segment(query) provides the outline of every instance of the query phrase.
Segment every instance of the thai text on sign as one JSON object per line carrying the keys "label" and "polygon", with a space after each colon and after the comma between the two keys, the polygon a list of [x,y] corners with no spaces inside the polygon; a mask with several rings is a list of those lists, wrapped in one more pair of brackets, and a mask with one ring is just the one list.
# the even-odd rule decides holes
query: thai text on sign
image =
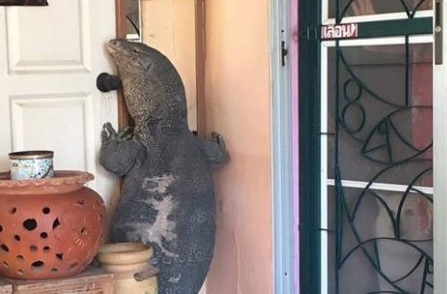
{"label": "thai text on sign", "polygon": [[357,38],[358,36],[358,24],[356,23],[351,23],[349,24],[339,24],[325,25],[321,27],[321,39],[338,39],[353,38]]}

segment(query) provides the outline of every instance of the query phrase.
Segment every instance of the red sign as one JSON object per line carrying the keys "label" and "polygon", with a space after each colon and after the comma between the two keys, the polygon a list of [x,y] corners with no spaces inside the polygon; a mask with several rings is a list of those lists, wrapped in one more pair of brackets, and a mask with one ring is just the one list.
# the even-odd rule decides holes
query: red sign
{"label": "red sign", "polygon": [[358,24],[356,23],[352,23],[348,24],[341,24],[325,25],[321,27],[321,39],[325,40],[326,39],[336,39],[357,38],[358,36]]}

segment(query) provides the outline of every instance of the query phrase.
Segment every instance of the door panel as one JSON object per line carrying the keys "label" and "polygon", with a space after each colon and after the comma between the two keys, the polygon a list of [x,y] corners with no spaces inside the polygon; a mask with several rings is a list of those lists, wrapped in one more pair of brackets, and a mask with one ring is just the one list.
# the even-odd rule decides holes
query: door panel
{"label": "door panel", "polygon": [[329,18],[336,18],[336,15],[343,17],[355,15],[356,16],[363,16],[376,14],[399,13],[404,13],[410,15],[418,13],[425,10],[431,10],[431,1],[425,0],[400,0],[382,1],[378,0],[374,1],[352,0],[340,0],[336,1],[332,0],[322,0],[323,4],[324,5],[328,4]]}
{"label": "door panel", "polygon": [[407,40],[403,45],[387,46],[383,44],[346,48],[340,44],[328,49],[328,72],[327,113],[321,114],[328,117],[327,142],[328,173],[327,185],[334,186],[334,191],[328,197],[331,201],[325,214],[334,214],[336,218],[327,224],[330,231],[335,231],[335,237],[329,237],[328,248],[332,248],[335,268],[329,269],[329,276],[335,276],[335,287],[328,289],[328,293],[371,293],[377,291],[396,291],[400,293],[432,293],[433,244],[432,181],[432,113],[431,44],[410,44]]}
{"label": "door panel", "polygon": [[[91,70],[91,58],[88,36],[88,23],[84,20],[88,15],[88,0],[75,0],[73,1],[55,1],[46,8],[27,9],[19,8],[7,8],[6,17],[6,23],[8,42],[7,47],[9,59],[9,71],[14,74],[19,73],[47,72],[56,71],[62,73],[68,71],[84,71]],[[49,44],[58,44],[50,48]],[[28,25],[31,21],[32,25]]]}
{"label": "door panel", "polygon": [[[328,154],[328,170],[330,178],[335,178],[336,167],[343,171],[343,180],[368,182],[372,178],[377,182],[407,185],[415,172],[432,167],[431,157],[432,133],[432,44],[408,44],[408,56],[405,45],[332,47],[328,48],[328,90],[327,94],[328,104],[328,132],[334,135],[339,126],[338,138],[330,136]],[[335,148],[338,148],[338,157],[335,157]]]}
{"label": "door panel", "polygon": [[102,94],[96,88],[96,76],[103,71],[111,72],[113,69],[107,60],[103,45],[115,35],[115,1],[105,0],[74,0],[70,1],[51,1],[48,7],[9,7],[0,9],[0,39],[5,41],[0,42],[0,133],[0,170],[8,170],[8,152],[22,150],[50,149],[55,151],[55,169],[85,170],[95,174],[96,180],[89,185],[100,193],[109,204],[114,199],[117,192],[116,183],[99,165],[96,159],[100,144],[100,131],[104,122],[110,121],[116,125],[117,118],[116,99],[113,94]]}

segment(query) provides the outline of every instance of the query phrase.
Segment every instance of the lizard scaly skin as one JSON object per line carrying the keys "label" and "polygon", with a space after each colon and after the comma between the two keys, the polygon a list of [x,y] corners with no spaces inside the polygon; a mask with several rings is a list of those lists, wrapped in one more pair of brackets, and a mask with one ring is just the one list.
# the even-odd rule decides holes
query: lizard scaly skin
{"label": "lizard scaly skin", "polygon": [[185,91],[181,78],[172,63],[160,52],[144,44],[119,40],[111,40],[107,45],[107,49],[118,67],[127,108],[135,124],[133,133],[128,130],[117,133],[109,122],[105,124],[102,134],[102,145],[100,155],[100,162],[108,171],[124,177],[122,192],[112,224],[113,242],[134,241],[150,244],[155,249],[153,265],[160,270],[158,278],[159,284],[159,294],[197,294],[207,274],[212,257],[215,238],[215,200],[211,171],[213,165],[224,163],[229,159],[222,136],[215,134],[208,140],[196,136],[188,129]]}

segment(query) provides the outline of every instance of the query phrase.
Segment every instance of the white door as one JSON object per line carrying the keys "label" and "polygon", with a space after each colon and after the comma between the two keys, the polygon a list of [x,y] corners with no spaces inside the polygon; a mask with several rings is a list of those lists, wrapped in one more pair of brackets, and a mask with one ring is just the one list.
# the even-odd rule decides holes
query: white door
{"label": "white door", "polygon": [[96,89],[96,78],[99,73],[113,71],[112,65],[107,59],[104,43],[115,36],[115,0],[50,0],[48,7],[14,7],[0,8],[0,170],[5,171],[9,169],[8,160],[8,153],[12,151],[44,149],[55,151],[55,170],[75,170],[88,171],[94,174],[97,179],[88,185],[101,194],[109,205],[113,198],[112,194],[117,192],[114,181],[99,165],[97,159],[100,143],[100,133],[102,124],[108,120],[116,125],[117,111],[115,94],[103,94]]}

